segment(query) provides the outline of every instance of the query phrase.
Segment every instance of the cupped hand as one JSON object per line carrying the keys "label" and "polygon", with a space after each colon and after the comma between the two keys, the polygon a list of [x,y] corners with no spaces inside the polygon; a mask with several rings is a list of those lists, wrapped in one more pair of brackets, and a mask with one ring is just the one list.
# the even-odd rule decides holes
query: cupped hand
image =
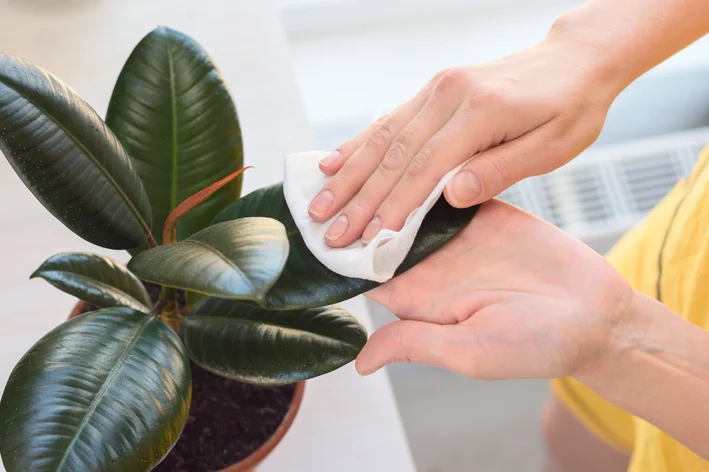
{"label": "cupped hand", "polygon": [[479,379],[522,378],[553,378],[580,374],[600,362],[607,362],[613,351],[606,348],[616,332],[626,327],[624,321],[635,292],[603,257],[559,229],[511,205],[495,200],[483,205],[471,223],[451,242],[408,271],[370,292],[368,296],[388,308],[401,319],[376,330],[355,362],[360,374],[369,374],[389,363],[406,362],[437,366]]}
{"label": "cupped hand", "polygon": [[359,135],[343,144],[320,162],[321,171],[333,177],[310,203],[310,216],[317,221],[326,221],[343,209],[326,234],[327,243],[333,247],[343,247],[360,238],[367,243],[383,228],[399,230],[412,210],[421,205],[443,176],[458,165],[469,160],[462,171],[448,185],[445,194],[451,205],[466,207],[488,200],[523,178],[548,172],[566,163],[591,144],[600,132],[609,106],[616,94],[606,77],[601,78],[595,65],[599,52],[578,44],[568,44],[560,40],[547,40],[537,46],[506,58],[485,64],[447,69],[436,75],[415,97],[375,123]]}

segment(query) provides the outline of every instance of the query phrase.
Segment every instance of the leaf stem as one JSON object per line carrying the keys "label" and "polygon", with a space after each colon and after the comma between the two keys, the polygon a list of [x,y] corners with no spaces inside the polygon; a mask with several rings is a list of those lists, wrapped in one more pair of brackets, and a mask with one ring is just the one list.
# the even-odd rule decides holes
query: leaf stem
{"label": "leaf stem", "polygon": [[160,314],[165,306],[165,300],[163,300],[161,296],[155,305],[154,305],[152,310],[152,314],[156,316],[160,315]]}
{"label": "leaf stem", "polygon": [[166,219],[163,228],[163,244],[167,245],[176,242],[176,226],[180,218],[204,201],[220,189],[229,183],[244,172],[252,167],[248,166],[238,170],[203,189],[186,199],[173,209]]}
{"label": "leaf stem", "polygon": [[166,304],[172,303],[176,305],[177,304],[176,299],[176,289],[169,287],[163,286],[161,290],[160,296],[160,300],[164,301],[165,305]]}
{"label": "leaf stem", "polygon": [[147,236],[146,237],[146,241],[149,247],[152,248],[158,247],[158,243],[157,242],[154,238],[151,232],[148,232]]}

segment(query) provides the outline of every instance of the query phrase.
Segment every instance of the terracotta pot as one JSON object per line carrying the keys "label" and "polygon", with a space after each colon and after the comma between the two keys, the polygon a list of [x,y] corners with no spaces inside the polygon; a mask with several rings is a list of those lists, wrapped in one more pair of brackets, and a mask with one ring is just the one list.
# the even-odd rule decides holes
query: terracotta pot
{"label": "terracotta pot", "polygon": [[[305,386],[305,382],[297,382],[295,388],[294,394],[291,401],[291,405],[279,426],[271,437],[255,451],[247,457],[236,463],[218,472],[254,472],[256,468],[272,451],[281,441],[291,426],[301,405],[304,393]],[[83,313],[86,307],[87,303],[83,301],[79,301],[75,306],[69,316],[69,320]]]}

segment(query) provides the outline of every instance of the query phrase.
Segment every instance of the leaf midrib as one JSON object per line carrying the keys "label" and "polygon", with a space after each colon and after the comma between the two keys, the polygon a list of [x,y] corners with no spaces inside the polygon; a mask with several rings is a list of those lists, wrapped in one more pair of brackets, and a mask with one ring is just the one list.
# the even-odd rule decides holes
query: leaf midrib
{"label": "leaf midrib", "polygon": [[136,345],[144,332],[153,320],[151,316],[145,315],[145,319],[133,338],[128,344],[105,379],[103,384],[88,409],[77,429],[70,443],[66,448],[62,457],[57,467],[57,471],[61,470],[69,454],[81,433],[88,423],[91,417],[102,400],[103,396],[114,381],[118,374],[117,370],[124,365],[128,357],[132,354],[132,350]]}
{"label": "leaf midrib", "polygon": [[240,275],[242,279],[246,282],[253,292],[256,292],[256,288],[245,272],[238,267],[234,262],[229,259],[217,249],[201,241],[193,239],[187,239],[182,242],[185,243],[192,243],[206,249],[213,254],[217,256],[226,263],[236,272]]}
{"label": "leaf midrib", "polygon": [[146,237],[152,234],[151,229],[144,220],[136,208],[122,189],[95,157],[79,140],[50,113],[34,101],[23,94],[14,87],[1,79],[1,83],[13,91],[21,97],[26,100],[47,116],[58,128],[62,130],[93,163],[119,194],[139,223],[145,233]]}
{"label": "leaf midrib", "polygon": [[171,176],[171,194],[170,198],[171,206],[171,211],[175,209],[177,205],[178,177],[178,149],[177,108],[177,104],[175,78],[174,64],[170,47],[166,45],[166,51],[168,59],[170,83],[171,109],[172,137],[171,162],[172,163]]}
{"label": "leaf midrib", "polygon": [[[119,294],[135,302],[135,306],[126,305],[122,304],[117,306],[126,307],[137,311],[141,311],[138,307],[142,307],[143,312],[148,313],[150,310],[147,305],[122,288],[86,275],[64,270],[44,270],[35,272],[32,276],[37,276],[42,278],[53,285],[55,282],[59,283],[59,281],[52,278],[50,274],[56,274],[67,275],[80,280],[88,286],[92,286],[101,290],[115,294]],[[112,308],[112,306],[107,306],[99,308]]]}

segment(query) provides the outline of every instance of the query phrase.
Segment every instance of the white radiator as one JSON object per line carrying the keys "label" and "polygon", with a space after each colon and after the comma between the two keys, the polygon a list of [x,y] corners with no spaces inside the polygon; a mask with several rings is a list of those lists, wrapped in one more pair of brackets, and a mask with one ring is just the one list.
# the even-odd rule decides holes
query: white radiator
{"label": "white radiator", "polygon": [[549,174],[524,180],[501,194],[500,198],[524,209],[560,227],[600,252],[606,251],[618,237],[646,215],[667,193],[679,179],[685,176],[691,171],[702,148],[709,143],[709,127],[616,144],[597,147],[587,151],[566,166]]}

